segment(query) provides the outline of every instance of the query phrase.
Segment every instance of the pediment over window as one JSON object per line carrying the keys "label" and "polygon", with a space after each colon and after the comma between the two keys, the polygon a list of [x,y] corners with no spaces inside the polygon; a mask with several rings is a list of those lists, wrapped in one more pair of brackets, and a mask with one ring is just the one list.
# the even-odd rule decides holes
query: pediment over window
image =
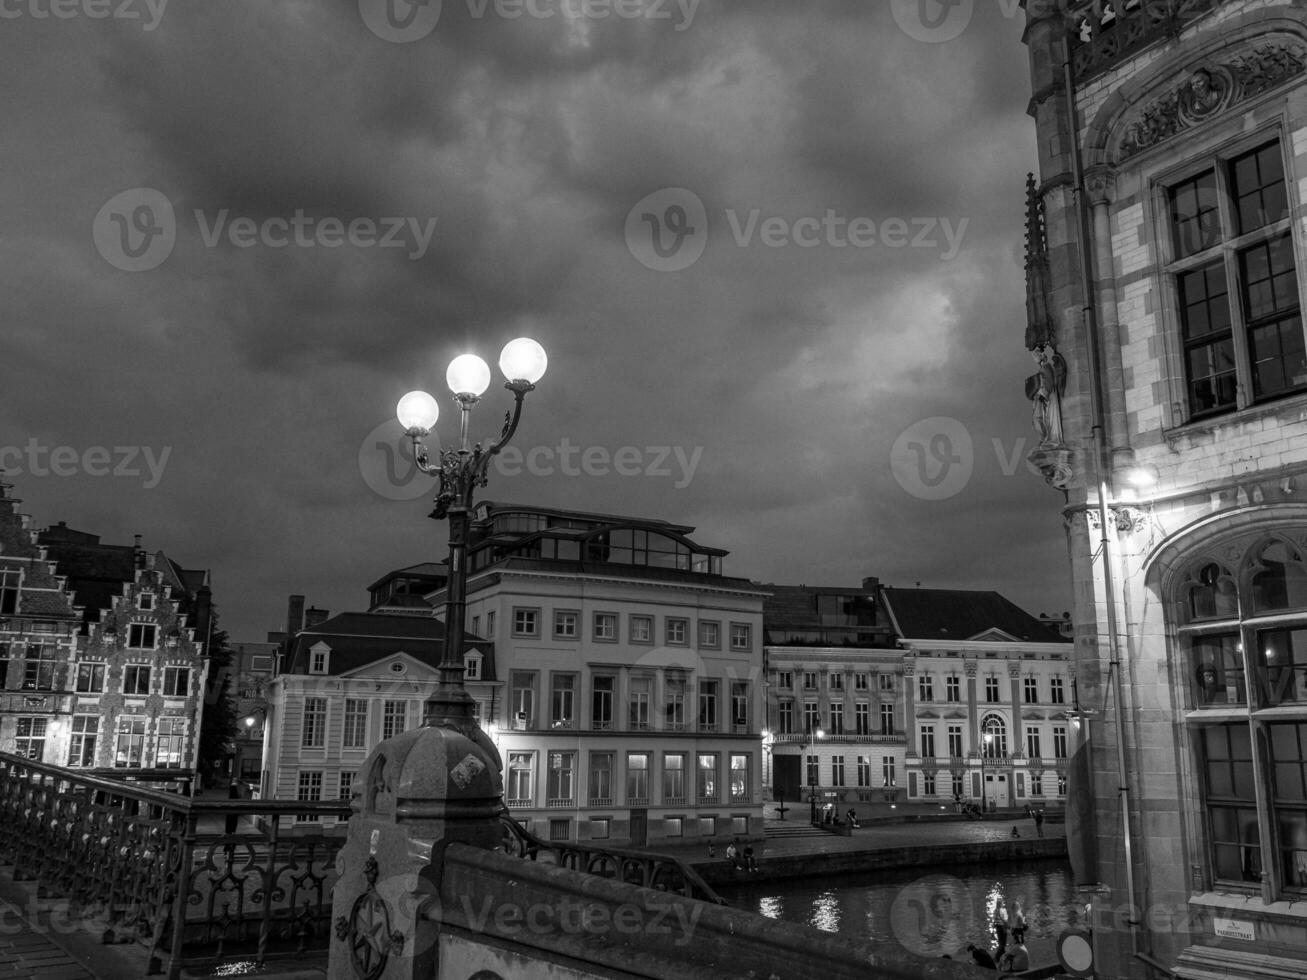
{"label": "pediment over window", "polygon": [[970,641],[989,642],[1018,642],[1016,637],[998,628],[991,628],[969,638]]}

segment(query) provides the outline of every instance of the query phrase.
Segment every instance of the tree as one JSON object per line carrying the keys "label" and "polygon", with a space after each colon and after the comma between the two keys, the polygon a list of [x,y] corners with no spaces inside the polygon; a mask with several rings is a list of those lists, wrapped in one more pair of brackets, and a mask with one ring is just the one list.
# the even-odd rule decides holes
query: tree
{"label": "tree", "polygon": [[206,652],[210,662],[198,748],[197,771],[202,779],[209,777],[232,755],[239,722],[236,706],[231,696],[231,682],[230,667],[232,659],[226,632],[220,628],[216,609],[211,610],[211,629]]}

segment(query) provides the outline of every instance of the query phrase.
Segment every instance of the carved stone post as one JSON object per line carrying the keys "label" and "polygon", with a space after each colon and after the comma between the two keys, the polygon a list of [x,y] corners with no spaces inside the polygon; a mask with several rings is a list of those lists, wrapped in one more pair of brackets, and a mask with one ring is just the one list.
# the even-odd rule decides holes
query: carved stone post
{"label": "carved stone post", "polygon": [[467,726],[444,725],[414,729],[381,743],[370,755],[361,771],[346,843],[336,859],[339,878],[333,892],[333,926],[329,970],[330,980],[430,980],[438,974],[440,913],[438,895],[444,848],[454,841],[493,850],[502,838],[499,820],[503,791],[500,761],[492,743],[474,724]]}

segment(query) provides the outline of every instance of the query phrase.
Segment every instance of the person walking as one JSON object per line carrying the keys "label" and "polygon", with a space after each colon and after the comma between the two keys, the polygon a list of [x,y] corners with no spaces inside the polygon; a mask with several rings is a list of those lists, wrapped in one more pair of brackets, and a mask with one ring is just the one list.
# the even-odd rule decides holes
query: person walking
{"label": "person walking", "polygon": [[1040,809],[1034,812],[1034,820],[1037,837],[1043,838],[1044,811]]}

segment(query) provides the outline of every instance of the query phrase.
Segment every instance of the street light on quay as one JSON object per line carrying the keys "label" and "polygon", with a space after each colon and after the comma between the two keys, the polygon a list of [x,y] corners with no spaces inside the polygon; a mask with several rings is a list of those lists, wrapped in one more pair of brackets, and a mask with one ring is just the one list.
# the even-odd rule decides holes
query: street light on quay
{"label": "street light on quay", "polygon": [[815,742],[824,737],[824,731],[819,727],[814,728],[809,726],[809,761],[810,767],[808,771],[810,796],[810,819],[813,824],[817,823],[817,814],[816,793],[819,780],[819,762],[815,758]]}
{"label": "street light on quay", "polygon": [[547,358],[543,347],[530,338],[517,338],[504,346],[498,364],[515,399],[498,439],[483,449],[482,443],[469,444],[470,412],[491,384],[491,369],[475,354],[461,354],[450,363],[445,379],[460,410],[460,436],[456,448],[441,450],[435,459],[429,458],[422,440],[430,433],[440,413],[436,399],[425,391],[410,391],[398,402],[397,415],[411,444],[416,467],[423,473],[439,475],[433,520],[449,519],[449,551],[443,648],[435,691],[424,705],[423,725],[449,727],[480,735],[487,745],[491,744],[476,723],[475,703],[464,687],[464,665],[462,655],[466,599],[468,532],[475,488],[486,486],[489,463],[515,434],[522,413],[523,399],[546,372]]}
{"label": "street light on quay", "polygon": [[987,793],[988,774],[985,768],[986,761],[992,759],[993,755],[993,748],[994,736],[993,732],[986,730],[983,735],[983,739],[985,747],[982,760],[982,812],[988,812]]}

